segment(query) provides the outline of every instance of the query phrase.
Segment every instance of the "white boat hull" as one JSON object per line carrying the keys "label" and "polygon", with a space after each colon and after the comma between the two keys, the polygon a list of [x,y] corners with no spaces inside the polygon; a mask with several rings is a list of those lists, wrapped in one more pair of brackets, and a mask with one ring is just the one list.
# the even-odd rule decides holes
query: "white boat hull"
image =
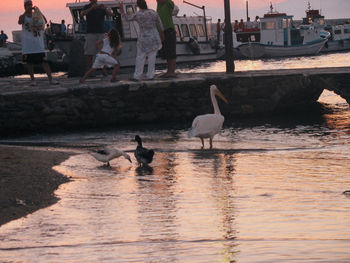
{"label": "white boat hull", "polygon": [[329,40],[324,46],[321,50],[321,52],[335,52],[339,51],[350,50],[350,39],[345,39],[343,40]]}
{"label": "white boat hull", "polygon": [[250,59],[264,58],[279,57],[302,56],[309,55],[316,55],[320,52],[324,45],[327,40],[322,40],[314,43],[294,46],[281,46],[265,45],[258,43],[250,43],[244,44],[239,46],[239,49],[243,56]]}

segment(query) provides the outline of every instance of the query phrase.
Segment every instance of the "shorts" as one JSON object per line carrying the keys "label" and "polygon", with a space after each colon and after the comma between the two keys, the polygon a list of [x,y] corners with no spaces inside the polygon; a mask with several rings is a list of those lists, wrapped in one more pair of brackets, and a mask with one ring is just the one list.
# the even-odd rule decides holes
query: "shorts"
{"label": "shorts", "polygon": [[41,64],[42,62],[46,62],[45,55],[45,53],[34,53],[30,54],[23,54],[22,59],[25,62],[29,64]]}
{"label": "shorts", "polygon": [[169,28],[164,31],[165,40],[163,42],[162,54],[162,58],[167,59],[175,59],[176,57],[176,32],[173,28]]}
{"label": "shorts", "polygon": [[96,69],[100,69],[104,67],[104,66],[111,67],[115,66],[115,65],[119,64],[117,60],[111,56],[106,54],[99,54],[101,53],[97,54],[94,62],[92,68]]}
{"label": "shorts", "polygon": [[103,33],[90,33],[86,34],[84,46],[84,54],[87,55],[95,55],[98,53],[97,44],[96,46],[97,41],[101,40],[104,38],[105,34]]}

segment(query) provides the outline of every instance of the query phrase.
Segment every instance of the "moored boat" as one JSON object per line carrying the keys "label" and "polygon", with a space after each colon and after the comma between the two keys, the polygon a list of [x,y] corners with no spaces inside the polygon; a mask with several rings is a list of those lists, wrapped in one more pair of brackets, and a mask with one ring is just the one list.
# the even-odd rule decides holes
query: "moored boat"
{"label": "moored boat", "polygon": [[313,27],[320,30],[320,34],[324,34],[325,31],[329,32],[329,37],[323,48],[322,47],[321,52],[334,52],[348,50],[350,49],[350,23],[343,24],[327,25],[325,21],[325,17],[321,15],[319,10],[311,8],[310,2],[308,2],[308,7],[306,11],[306,16],[303,20],[301,27]]}
{"label": "moored boat", "polygon": [[246,42],[241,42],[237,47],[240,53],[247,58],[254,59],[258,58],[298,56],[310,55],[314,55],[318,54],[326,42],[330,33],[324,32],[324,37],[320,37],[320,30],[313,27],[303,28],[298,28],[293,25],[293,16],[273,11],[272,4],[270,7],[270,12],[264,15],[264,17],[260,18],[260,41],[251,41],[251,37],[248,37]]}

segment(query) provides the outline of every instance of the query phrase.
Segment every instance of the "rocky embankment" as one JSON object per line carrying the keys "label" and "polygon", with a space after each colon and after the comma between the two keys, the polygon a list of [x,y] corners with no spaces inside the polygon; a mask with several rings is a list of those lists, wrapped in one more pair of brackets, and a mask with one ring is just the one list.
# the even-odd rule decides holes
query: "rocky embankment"
{"label": "rocky embankment", "polygon": [[108,78],[99,78],[89,79],[85,85],[79,85],[78,78],[61,78],[59,86],[49,86],[47,79],[39,80],[37,87],[29,87],[29,80],[8,78],[0,80],[0,134],[9,134],[47,130],[89,128],[125,124],[148,123],[175,121],[191,121],[195,115],[213,112],[208,88],[212,84],[216,84],[229,101],[228,105],[220,102],[220,108],[223,115],[227,118],[242,116],[281,113],[287,110],[308,110],[311,104],[315,104],[324,89],[332,90],[350,102],[350,92],[348,84],[350,79],[350,68],[332,68],[330,69],[312,69],[242,72],[237,72],[233,74],[217,73],[193,74],[181,74],[174,79],[133,82],[128,80],[128,76],[120,76],[121,81],[117,83],[110,83]]}

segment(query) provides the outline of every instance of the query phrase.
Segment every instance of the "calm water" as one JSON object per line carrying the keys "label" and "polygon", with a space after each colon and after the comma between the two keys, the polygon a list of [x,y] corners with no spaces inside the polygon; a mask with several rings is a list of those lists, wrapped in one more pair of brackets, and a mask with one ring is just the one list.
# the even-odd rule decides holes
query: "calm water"
{"label": "calm water", "polygon": [[[350,189],[350,110],[345,101],[331,92],[324,92],[320,100],[330,113],[314,113],[282,119],[226,120],[223,131],[214,138],[214,150],[200,150],[200,140],[187,138],[188,123],[164,126],[143,126],[128,128],[53,135],[41,135],[19,138],[15,141],[38,144],[59,145],[72,149],[78,153],[53,169],[73,178],[72,182],[62,185],[56,193],[61,199],[57,204],[21,219],[10,222],[0,228],[0,262],[269,262],[350,262],[350,198],[341,193]],[[146,147],[154,148],[156,152],[151,169],[141,169],[123,159],[111,161],[112,168],[104,167],[88,154],[90,147],[96,145],[115,145],[121,149],[131,151],[135,150],[135,143],[130,140],[138,133],[143,139]],[[263,67],[275,67],[266,62]],[[208,68],[217,66],[215,62]],[[307,58],[300,64],[305,65]]]}

